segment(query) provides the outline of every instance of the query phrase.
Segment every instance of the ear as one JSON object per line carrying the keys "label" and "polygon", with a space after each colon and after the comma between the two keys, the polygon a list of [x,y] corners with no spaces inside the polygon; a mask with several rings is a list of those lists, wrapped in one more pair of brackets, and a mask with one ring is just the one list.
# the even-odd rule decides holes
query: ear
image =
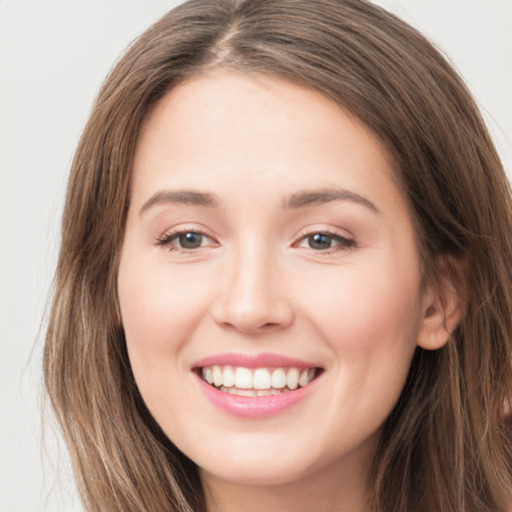
{"label": "ear", "polygon": [[[422,304],[422,317],[417,339],[417,345],[427,350],[435,350],[440,348],[447,343],[451,335],[458,325],[461,319],[464,308],[464,301],[456,283],[462,283],[461,279],[450,278],[445,274],[438,279],[436,285],[427,288],[423,297]],[[461,267],[459,268],[458,277],[462,277]]]}

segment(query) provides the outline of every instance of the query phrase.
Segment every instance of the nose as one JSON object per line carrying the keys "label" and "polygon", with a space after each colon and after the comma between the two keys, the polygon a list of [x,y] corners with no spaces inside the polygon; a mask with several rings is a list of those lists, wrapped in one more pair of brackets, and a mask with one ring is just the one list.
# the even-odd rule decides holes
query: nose
{"label": "nose", "polygon": [[257,251],[253,249],[246,250],[243,254],[239,254],[227,267],[218,297],[213,307],[213,317],[215,322],[224,327],[230,327],[247,334],[258,334],[287,327],[293,322],[294,313],[290,299],[286,294],[286,288],[283,284],[282,277],[274,258],[262,250]]}

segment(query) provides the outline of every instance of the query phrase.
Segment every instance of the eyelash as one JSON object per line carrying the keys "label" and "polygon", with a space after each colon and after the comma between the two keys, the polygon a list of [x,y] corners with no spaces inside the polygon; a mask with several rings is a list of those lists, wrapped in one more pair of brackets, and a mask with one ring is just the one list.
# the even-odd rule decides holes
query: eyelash
{"label": "eyelash", "polygon": [[311,240],[308,245],[310,249],[319,254],[326,255],[332,254],[334,252],[349,250],[357,246],[356,241],[353,239],[345,237],[333,232],[325,231],[313,231],[311,232],[301,234],[297,242],[294,242],[293,246],[296,247],[302,242],[306,242],[316,236],[326,237],[338,245],[329,247],[324,249],[316,250],[311,247]]}
{"label": "eyelash", "polygon": [[[337,244],[337,245],[318,250],[311,248],[311,240],[308,244],[310,249],[314,252],[320,254],[330,254],[333,252],[348,250],[357,246],[356,241],[329,231],[312,231],[314,232],[304,233],[300,235],[297,241],[292,244],[292,247],[301,247],[301,242],[306,242],[313,237],[318,236],[324,237]],[[185,230],[179,230],[168,233],[157,239],[155,245],[166,248],[171,252],[177,251],[182,253],[189,254],[203,247],[202,245],[190,248],[179,247],[175,247],[171,244],[183,236],[192,235],[204,237],[217,243],[212,237],[200,230],[193,229]]]}
{"label": "eyelash", "polygon": [[172,244],[175,240],[179,240],[180,237],[185,236],[190,234],[202,237],[212,240],[214,239],[208,235],[201,230],[193,229],[182,229],[165,234],[156,240],[156,245],[158,246],[167,248],[171,252],[177,251],[178,252],[190,254],[191,252],[196,250],[202,247],[201,244],[199,247],[193,248],[174,247]]}

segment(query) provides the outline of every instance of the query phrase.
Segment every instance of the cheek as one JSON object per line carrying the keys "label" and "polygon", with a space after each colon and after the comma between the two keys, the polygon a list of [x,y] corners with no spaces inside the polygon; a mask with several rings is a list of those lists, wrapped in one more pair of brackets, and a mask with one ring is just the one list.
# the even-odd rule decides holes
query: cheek
{"label": "cheek", "polygon": [[[169,267],[157,262],[150,262],[146,265],[143,260],[121,258],[118,280],[118,290],[122,320],[131,365],[137,383],[143,395],[147,389],[160,390],[165,388],[165,379],[172,379],[170,368],[185,368],[180,357],[186,344],[190,339],[190,335],[194,330],[199,317],[203,315],[209,301],[210,291],[207,287],[208,280],[190,280],[184,271],[171,272]],[[146,398],[153,398],[153,391]]]}
{"label": "cheek", "polygon": [[315,298],[306,305],[316,330],[332,353],[328,375],[331,396],[323,403],[317,414],[322,415],[327,429],[334,429],[337,435],[357,440],[376,431],[382,424],[398,400],[407,376],[416,345],[416,338],[419,322],[418,290],[415,279],[398,281],[393,273],[387,279],[379,278],[366,268],[366,272],[357,272],[353,269],[314,294]]}
{"label": "cheek", "polygon": [[157,259],[131,257],[129,255],[121,258],[118,280],[118,290],[123,324],[126,330],[133,334],[134,339],[143,339],[148,343],[159,342],[163,345],[168,345],[169,341],[176,342],[179,338],[180,331],[196,318],[198,313],[208,301],[211,292],[208,279],[204,279],[178,267],[174,268]]}
{"label": "cheek", "polygon": [[[381,267],[366,265],[359,270],[355,267],[343,269],[335,279],[325,280],[326,286],[316,289],[309,300],[303,305],[315,327],[329,347],[333,356],[332,368],[338,379],[337,389],[351,392],[361,400],[385,400],[387,408],[397,398],[405,381],[416,345],[417,335],[420,323],[419,279],[416,272],[397,272],[394,265],[388,265],[384,273]],[[303,291],[297,293],[305,296]]]}
{"label": "cheek", "polygon": [[[418,326],[419,306],[418,286],[414,279],[410,281],[395,279],[391,270],[385,279],[380,275],[373,276],[366,268],[364,272],[344,271],[335,279],[326,280],[327,286],[317,287],[303,308],[310,310],[310,316],[316,320],[317,327],[324,332],[326,337],[341,348],[361,350],[373,347],[379,340],[382,344],[387,340],[392,343],[401,339],[414,337]],[[305,290],[296,293],[307,297]]]}

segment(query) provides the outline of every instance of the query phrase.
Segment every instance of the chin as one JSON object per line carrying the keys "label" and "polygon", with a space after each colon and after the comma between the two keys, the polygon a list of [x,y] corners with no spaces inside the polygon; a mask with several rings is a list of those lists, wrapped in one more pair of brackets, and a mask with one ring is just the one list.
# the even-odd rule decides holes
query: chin
{"label": "chin", "polygon": [[284,485],[299,481],[314,472],[314,468],[291,462],[279,463],[274,456],[265,460],[255,457],[254,460],[250,458],[243,460],[231,461],[223,463],[221,467],[200,467],[200,474],[208,473],[211,477],[237,485],[252,486],[261,486]]}

